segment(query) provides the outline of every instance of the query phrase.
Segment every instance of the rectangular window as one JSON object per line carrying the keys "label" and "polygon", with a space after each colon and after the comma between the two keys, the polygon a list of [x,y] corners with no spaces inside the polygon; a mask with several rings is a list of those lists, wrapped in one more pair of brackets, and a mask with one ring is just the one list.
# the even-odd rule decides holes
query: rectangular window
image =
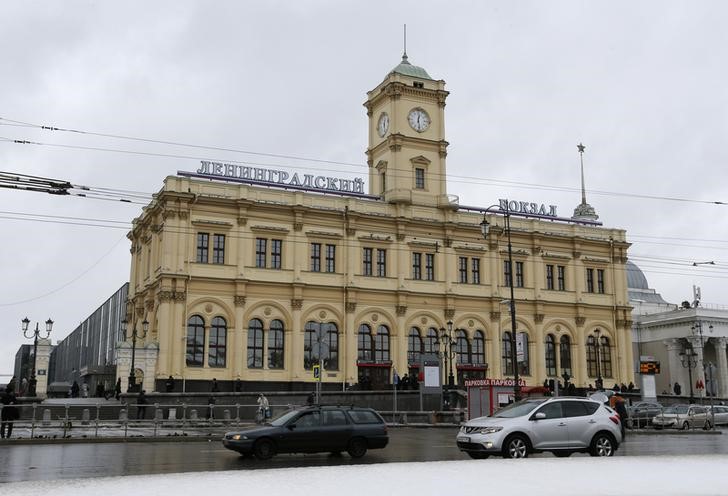
{"label": "rectangular window", "polygon": [[435,258],[434,254],[426,253],[425,270],[425,279],[429,281],[434,281],[434,266]]}
{"label": "rectangular window", "polygon": [[413,279],[418,280],[422,280],[422,254],[414,251],[412,259],[412,267],[413,271],[412,275]]}
{"label": "rectangular window", "polygon": [[520,288],[524,287],[524,263],[519,261],[517,261],[516,263],[515,261],[516,275],[516,282],[515,286]]}
{"label": "rectangular window", "polygon": [[594,292],[594,270],[590,268],[586,268],[586,283],[587,285],[586,290],[589,294]]}
{"label": "rectangular window", "polygon": [[256,238],[256,267],[261,268],[265,268],[266,266],[267,242],[267,239],[261,238]]}
{"label": "rectangular window", "polygon": [[199,263],[208,263],[209,239],[209,233],[197,233],[197,244],[196,261]]}
{"label": "rectangular window", "polygon": [[475,284],[480,284],[480,259],[478,258],[472,258],[471,260],[472,278],[472,283]]}
{"label": "rectangular window", "polygon": [[271,239],[271,263],[270,267],[273,269],[282,269],[282,240],[276,239]]}
{"label": "rectangular window", "polygon": [[224,264],[225,239],[225,235],[219,234],[214,234],[213,239],[213,264]]}
{"label": "rectangular window", "polygon": [[504,281],[506,286],[510,287],[512,283],[511,274],[511,266],[509,261],[504,261]]}
{"label": "rectangular window", "polygon": [[459,257],[459,283],[468,283],[468,261],[467,257]]}
{"label": "rectangular window", "polygon": [[602,269],[597,269],[597,292],[604,295],[605,291],[604,274],[604,270]]}
{"label": "rectangular window", "polygon": [[546,280],[547,290],[553,290],[554,288],[554,266],[547,263],[546,268]]}
{"label": "rectangular window", "polygon": [[372,276],[372,263],[373,249],[364,247],[363,250],[363,276]]}
{"label": "rectangular window", "polygon": [[416,168],[415,171],[415,188],[418,189],[425,189],[425,170],[422,168]]}
{"label": "rectangular window", "polygon": [[311,243],[311,259],[310,270],[314,272],[321,272],[321,243]]}
{"label": "rectangular window", "polygon": [[386,277],[386,249],[377,249],[377,277]]}
{"label": "rectangular window", "polygon": [[565,285],[565,266],[557,266],[557,276],[558,290],[560,291],[564,291],[566,290]]}
{"label": "rectangular window", "polygon": [[325,257],[326,264],[326,272],[331,273],[336,272],[335,263],[335,258],[336,246],[331,244],[326,244],[326,259]]}

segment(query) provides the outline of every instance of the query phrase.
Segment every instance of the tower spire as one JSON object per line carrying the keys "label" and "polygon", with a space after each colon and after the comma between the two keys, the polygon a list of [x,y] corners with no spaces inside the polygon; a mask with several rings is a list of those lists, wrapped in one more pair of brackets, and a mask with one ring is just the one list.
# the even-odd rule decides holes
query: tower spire
{"label": "tower spire", "polygon": [[406,50],[407,35],[406,28],[406,24],[404,24],[403,35],[403,51],[402,62],[404,63],[408,63],[408,58]]}
{"label": "tower spire", "polygon": [[586,147],[581,143],[576,146],[580,155],[580,165],[581,187],[581,202],[575,209],[572,219],[577,220],[597,220],[599,217],[593,207],[586,202],[586,195],[584,175],[583,153],[584,153]]}

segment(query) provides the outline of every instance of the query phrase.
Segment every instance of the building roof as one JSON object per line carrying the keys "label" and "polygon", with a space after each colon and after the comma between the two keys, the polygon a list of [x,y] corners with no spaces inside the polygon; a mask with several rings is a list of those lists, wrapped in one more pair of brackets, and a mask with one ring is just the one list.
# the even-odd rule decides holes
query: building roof
{"label": "building roof", "polygon": [[626,264],[626,271],[628,291],[628,295],[630,302],[637,302],[670,305],[659,293],[649,287],[646,277],[640,268],[635,264],[628,260]]}
{"label": "building roof", "polygon": [[629,289],[650,289],[646,278],[644,274],[638,266],[631,261],[627,261],[626,265],[627,275],[627,285]]}
{"label": "building roof", "polygon": [[391,72],[398,73],[404,75],[421,79],[425,79],[432,80],[432,79],[424,68],[410,64],[406,53],[404,53],[401,61]]}

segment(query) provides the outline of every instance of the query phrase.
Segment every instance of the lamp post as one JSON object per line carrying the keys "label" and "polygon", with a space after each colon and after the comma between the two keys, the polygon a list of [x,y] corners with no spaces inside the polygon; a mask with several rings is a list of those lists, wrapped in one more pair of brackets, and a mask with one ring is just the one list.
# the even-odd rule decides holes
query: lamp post
{"label": "lamp post", "polygon": [[[704,346],[703,330],[701,321],[697,321],[691,328],[692,334],[698,333],[700,338],[701,348],[700,356],[703,362],[703,376],[706,382],[708,377],[707,370],[707,365],[704,356],[705,351]],[[709,402],[711,409],[712,420],[711,424],[711,428],[714,428],[715,422],[713,407],[713,395],[711,390],[715,387],[712,380],[712,368],[711,373],[710,390],[708,390],[706,383],[704,386],[709,398]],[[709,331],[713,333],[713,326],[709,324]]]}
{"label": "lamp post", "polygon": [[[28,395],[34,397],[36,396],[36,387],[37,381],[36,377],[37,357],[37,347],[38,339],[40,334],[39,323],[36,322],[35,330],[28,334],[28,329],[30,321],[26,316],[21,322],[22,324],[22,330],[25,337],[29,339],[33,338],[33,363],[29,385]],[[45,322],[46,326],[46,336],[42,339],[47,339],[51,333],[52,327],[54,322],[50,318]]]}
{"label": "lamp post", "polygon": [[447,379],[447,384],[448,388],[454,388],[454,377],[452,360],[453,360],[455,352],[454,347],[456,343],[452,338],[452,332],[453,322],[448,320],[447,325],[447,329],[441,327],[439,337],[437,344],[443,349],[437,354],[444,359],[445,366],[444,373]]}
{"label": "lamp post", "polygon": [[[140,334],[135,323],[133,327],[131,336],[132,340],[132,352],[131,367],[128,382],[128,387],[127,392],[132,392],[136,391],[135,361],[135,350],[137,338],[144,339],[148,333],[149,322],[145,319],[142,323],[142,331]],[[125,337],[127,329],[128,323],[125,318],[121,323],[121,327]]]}
{"label": "lamp post", "polygon": [[596,328],[594,332],[596,338],[595,341],[596,368],[597,375],[596,380],[596,390],[603,390],[603,379],[601,375],[600,350],[600,346],[601,332],[599,328]]}
{"label": "lamp post", "polygon": [[[505,223],[505,230],[507,234],[509,274],[508,283],[510,291],[510,296],[511,336],[510,344],[513,368],[514,384],[514,401],[520,401],[521,397],[521,389],[519,380],[516,339],[517,330],[516,313],[514,291],[514,277],[515,269],[512,258],[512,249],[510,219],[510,212],[508,208],[501,209]],[[494,207],[500,207],[500,205],[493,205],[485,209],[483,220],[480,224],[483,238],[487,239],[490,225],[486,218],[487,213]]]}
{"label": "lamp post", "polygon": [[684,351],[679,354],[681,363],[682,366],[688,369],[689,379],[690,395],[689,399],[692,404],[694,401],[694,397],[692,377],[692,370],[697,364],[697,358],[698,354],[690,347],[687,352]]}

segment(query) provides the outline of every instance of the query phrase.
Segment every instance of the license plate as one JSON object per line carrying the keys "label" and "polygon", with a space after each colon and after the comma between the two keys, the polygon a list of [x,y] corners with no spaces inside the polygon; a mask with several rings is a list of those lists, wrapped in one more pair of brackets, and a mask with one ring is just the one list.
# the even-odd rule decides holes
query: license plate
{"label": "license plate", "polygon": [[458,436],[457,439],[458,442],[462,442],[469,443],[470,441],[470,437],[462,436]]}

